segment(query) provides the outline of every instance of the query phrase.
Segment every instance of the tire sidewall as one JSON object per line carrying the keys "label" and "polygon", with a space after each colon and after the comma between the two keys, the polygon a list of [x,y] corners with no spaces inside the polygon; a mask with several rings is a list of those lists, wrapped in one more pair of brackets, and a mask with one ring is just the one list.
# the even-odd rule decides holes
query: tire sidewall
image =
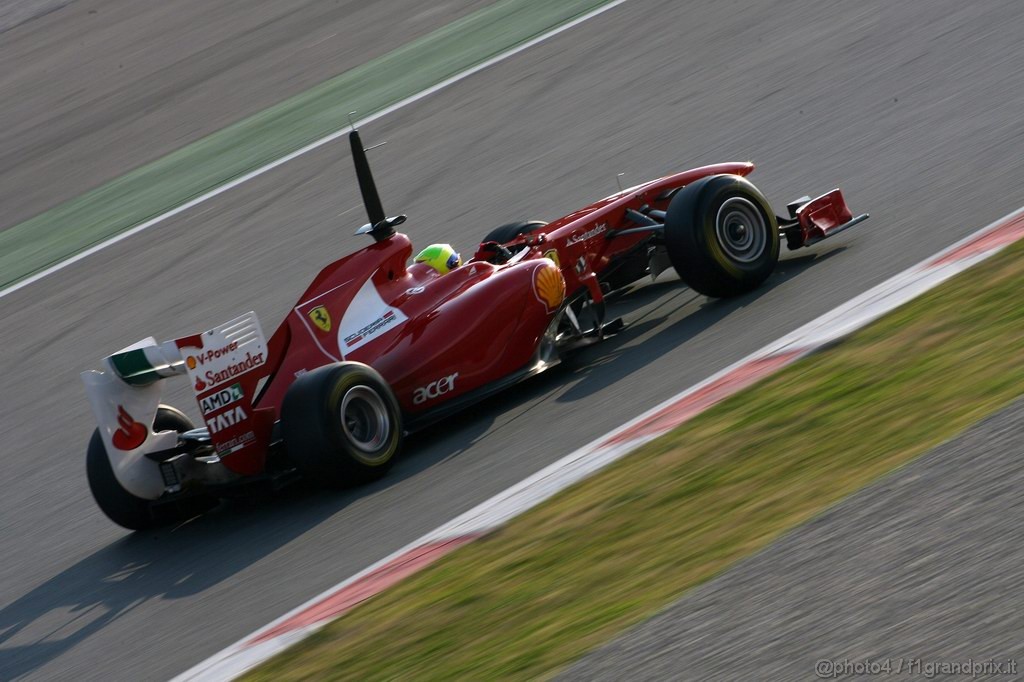
{"label": "tire sidewall", "polygon": [[[328,418],[326,424],[331,425],[330,434],[331,440],[337,448],[361,464],[368,467],[377,467],[387,464],[397,451],[400,440],[400,428],[399,407],[393,393],[379,374],[366,365],[358,365],[358,371],[334,371],[335,381],[328,388],[328,393],[325,403]],[[344,397],[348,391],[359,386],[366,386],[375,392],[382,400],[388,411],[390,430],[384,443],[373,455],[369,456],[350,442],[342,426],[341,408]]]}
{"label": "tire sidewall", "polygon": [[[308,481],[333,486],[345,486],[378,478],[389,470],[402,442],[402,414],[396,398],[385,380],[369,366],[355,362],[343,362],[321,367],[299,377],[289,389],[282,404],[281,423],[286,449],[290,458]],[[368,457],[350,442],[342,426],[341,405],[346,393],[356,386],[366,386],[379,396],[388,412],[390,429],[380,455]]]}
{"label": "tire sidewall", "polygon": [[[664,239],[669,258],[681,279],[697,292],[713,297],[727,297],[742,294],[759,286],[773,271],[779,255],[780,245],[777,222],[769,204],[757,188],[740,175],[714,175],[705,177],[681,189],[671,201],[666,214]],[[734,259],[723,249],[716,234],[716,227],[720,209],[727,200],[738,197],[747,200],[759,212],[765,239],[764,247],[758,257],[746,262]]]}
{"label": "tire sidewall", "polygon": [[[759,191],[749,182],[738,176],[719,176],[707,184],[697,204],[700,220],[700,239],[718,267],[725,273],[737,279],[752,277],[762,280],[770,274],[778,260],[780,245],[777,225],[772,211]],[[740,197],[749,201],[761,215],[765,246],[755,260],[744,262],[731,257],[722,247],[717,234],[720,209],[729,199]]]}

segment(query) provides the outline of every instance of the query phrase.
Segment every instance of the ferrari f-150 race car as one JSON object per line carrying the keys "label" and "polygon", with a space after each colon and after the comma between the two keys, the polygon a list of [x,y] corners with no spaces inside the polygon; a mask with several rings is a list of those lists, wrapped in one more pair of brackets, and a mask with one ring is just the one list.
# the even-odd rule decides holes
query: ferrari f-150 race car
{"label": "ferrari f-150 race car", "polygon": [[[100,508],[117,524],[134,530],[191,516],[216,504],[219,499],[306,478],[320,484],[349,485],[379,477],[389,469],[407,434],[553,365],[577,348],[597,342],[621,328],[621,320],[606,320],[605,295],[673,266],[687,286],[710,297],[733,297],[758,287],[774,270],[783,240],[790,250],[805,247],[844,231],[868,216],[852,216],[839,189],[790,203],[787,216],[776,216],[763,195],[745,178],[755,167],[750,163],[724,163],[683,171],[626,189],[549,223],[534,221],[501,225],[485,236],[470,261],[449,256],[447,263],[410,262],[414,250],[408,237],[394,230],[407,218],[386,216],[357,130],[349,134],[357,178],[370,222],[357,231],[374,242],[322,269],[268,341],[253,311],[204,332],[161,343],[149,337],[103,359],[103,370],[81,374],[98,426],[87,447],[87,481]],[[197,429],[183,412],[160,403],[165,380],[183,374],[192,386],[204,424]]]}

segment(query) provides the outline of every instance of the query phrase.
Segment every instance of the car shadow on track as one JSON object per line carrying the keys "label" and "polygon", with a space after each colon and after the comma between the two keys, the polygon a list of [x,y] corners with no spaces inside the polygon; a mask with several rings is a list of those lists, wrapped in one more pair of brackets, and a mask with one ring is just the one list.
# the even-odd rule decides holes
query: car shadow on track
{"label": "car shadow on track", "polygon": [[[324,523],[354,502],[382,492],[452,456],[451,444],[461,453],[489,428],[489,420],[464,420],[458,428],[445,429],[443,447],[412,448],[414,456],[401,458],[387,478],[349,490],[320,490],[298,485],[264,497],[223,502],[218,508],[182,524],[123,535],[0,609],[0,679],[13,679],[28,675],[75,647],[88,646],[90,638],[115,625],[120,618],[149,603],[148,614],[165,607],[159,603],[198,596],[236,579],[241,572]],[[147,640],[145,630],[132,633],[132,646],[167,647],[169,639]],[[239,614],[246,605],[238,603]]]}
{"label": "car shadow on track", "polygon": [[[179,526],[133,533],[122,537],[61,572],[0,610],[0,680],[26,675],[87,640],[136,608],[155,600],[172,600],[199,594],[228,579],[336,511],[334,503],[290,504],[285,500],[273,514],[261,509],[259,501],[228,514],[219,509]],[[145,634],[133,638],[132,646],[143,645]],[[232,539],[230,551],[225,551],[226,535]]]}
{"label": "car shadow on track", "polygon": [[[566,363],[576,383],[558,397],[558,402],[571,402],[586,398],[621,381],[641,368],[660,359],[664,354],[700,335],[730,315],[746,307],[775,288],[798,276],[806,270],[844,251],[846,246],[825,252],[798,256],[780,261],[773,275],[755,291],[731,299],[707,299],[683,286],[676,280],[648,285],[624,297],[634,309],[656,303],[651,309],[632,319],[626,314],[627,326],[616,336],[597,346],[585,349]],[[649,338],[644,338],[649,331],[662,325],[675,311],[689,303],[701,301],[698,309],[664,328]],[[659,302],[668,286],[680,288],[680,294]]]}
{"label": "car shadow on track", "polygon": [[[116,621],[148,603],[147,614],[166,607],[161,603],[215,592],[219,585],[228,585],[249,567],[310,532],[359,500],[377,495],[466,450],[487,433],[498,410],[481,408],[420,432],[409,440],[407,451],[385,478],[349,490],[323,490],[299,484],[261,497],[225,501],[218,508],[182,524],[126,534],[49,579],[0,609],[0,680],[20,678],[37,671],[73,648],[90,645],[90,638],[111,627],[122,628]],[[144,630],[131,634],[132,646],[178,647],[180,643],[162,638],[156,630],[150,642]],[[220,604],[235,604],[241,615],[246,604],[220,598]],[[330,543],[344,544],[344,538],[332,537]],[[396,548],[380,549],[381,556]]]}

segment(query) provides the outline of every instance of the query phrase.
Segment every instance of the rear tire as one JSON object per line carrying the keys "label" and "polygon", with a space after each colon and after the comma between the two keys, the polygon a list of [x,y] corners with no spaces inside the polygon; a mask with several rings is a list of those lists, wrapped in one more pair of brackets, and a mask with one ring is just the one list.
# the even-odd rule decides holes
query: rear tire
{"label": "rear tire", "polygon": [[391,467],[402,442],[402,414],[396,398],[385,380],[369,366],[355,362],[343,362],[322,367],[298,377],[286,393],[281,410],[281,427],[288,455],[306,479],[312,482],[338,487],[366,482],[383,476]]}
{"label": "rear tire", "polygon": [[[111,521],[129,530],[140,530],[176,520],[183,520],[180,516],[176,518],[162,518],[158,520],[151,511],[152,500],[137,497],[122,487],[115,475],[101,436],[98,429],[93,432],[87,449],[86,470],[90,490],[98,506]],[[180,433],[192,429],[194,425],[185,414],[173,407],[162,405],[158,407],[153,426],[154,431],[174,430]]]}
{"label": "rear tire", "polygon": [[665,243],[669,258],[681,278],[695,291],[710,297],[731,297],[751,291],[764,282],[774,269],[778,259],[780,244],[777,221],[767,201],[757,188],[743,177],[732,175],[717,175],[703,178],[680,190],[669,204],[665,222]]}

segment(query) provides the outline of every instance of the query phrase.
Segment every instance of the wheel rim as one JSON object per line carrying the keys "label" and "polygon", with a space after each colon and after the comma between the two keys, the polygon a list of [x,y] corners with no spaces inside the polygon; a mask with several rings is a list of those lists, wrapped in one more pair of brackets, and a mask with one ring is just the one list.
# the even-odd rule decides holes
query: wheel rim
{"label": "wheel rim", "polygon": [[726,200],[719,209],[716,218],[716,235],[719,245],[729,258],[739,262],[748,263],[756,260],[763,254],[767,241],[767,230],[765,220],[760,210],[748,199],[741,197],[733,197]]}
{"label": "wheel rim", "polygon": [[[378,454],[380,459],[387,456],[386,446],[391,432],[391,417],[383,400],[379,394],[368,386],[361,385],[350,388],[343,397],[340,408],[342,427],[345,435],[351,445],[360,452],[370,455]],[[366,459],[373,461],[372,457]]]}

